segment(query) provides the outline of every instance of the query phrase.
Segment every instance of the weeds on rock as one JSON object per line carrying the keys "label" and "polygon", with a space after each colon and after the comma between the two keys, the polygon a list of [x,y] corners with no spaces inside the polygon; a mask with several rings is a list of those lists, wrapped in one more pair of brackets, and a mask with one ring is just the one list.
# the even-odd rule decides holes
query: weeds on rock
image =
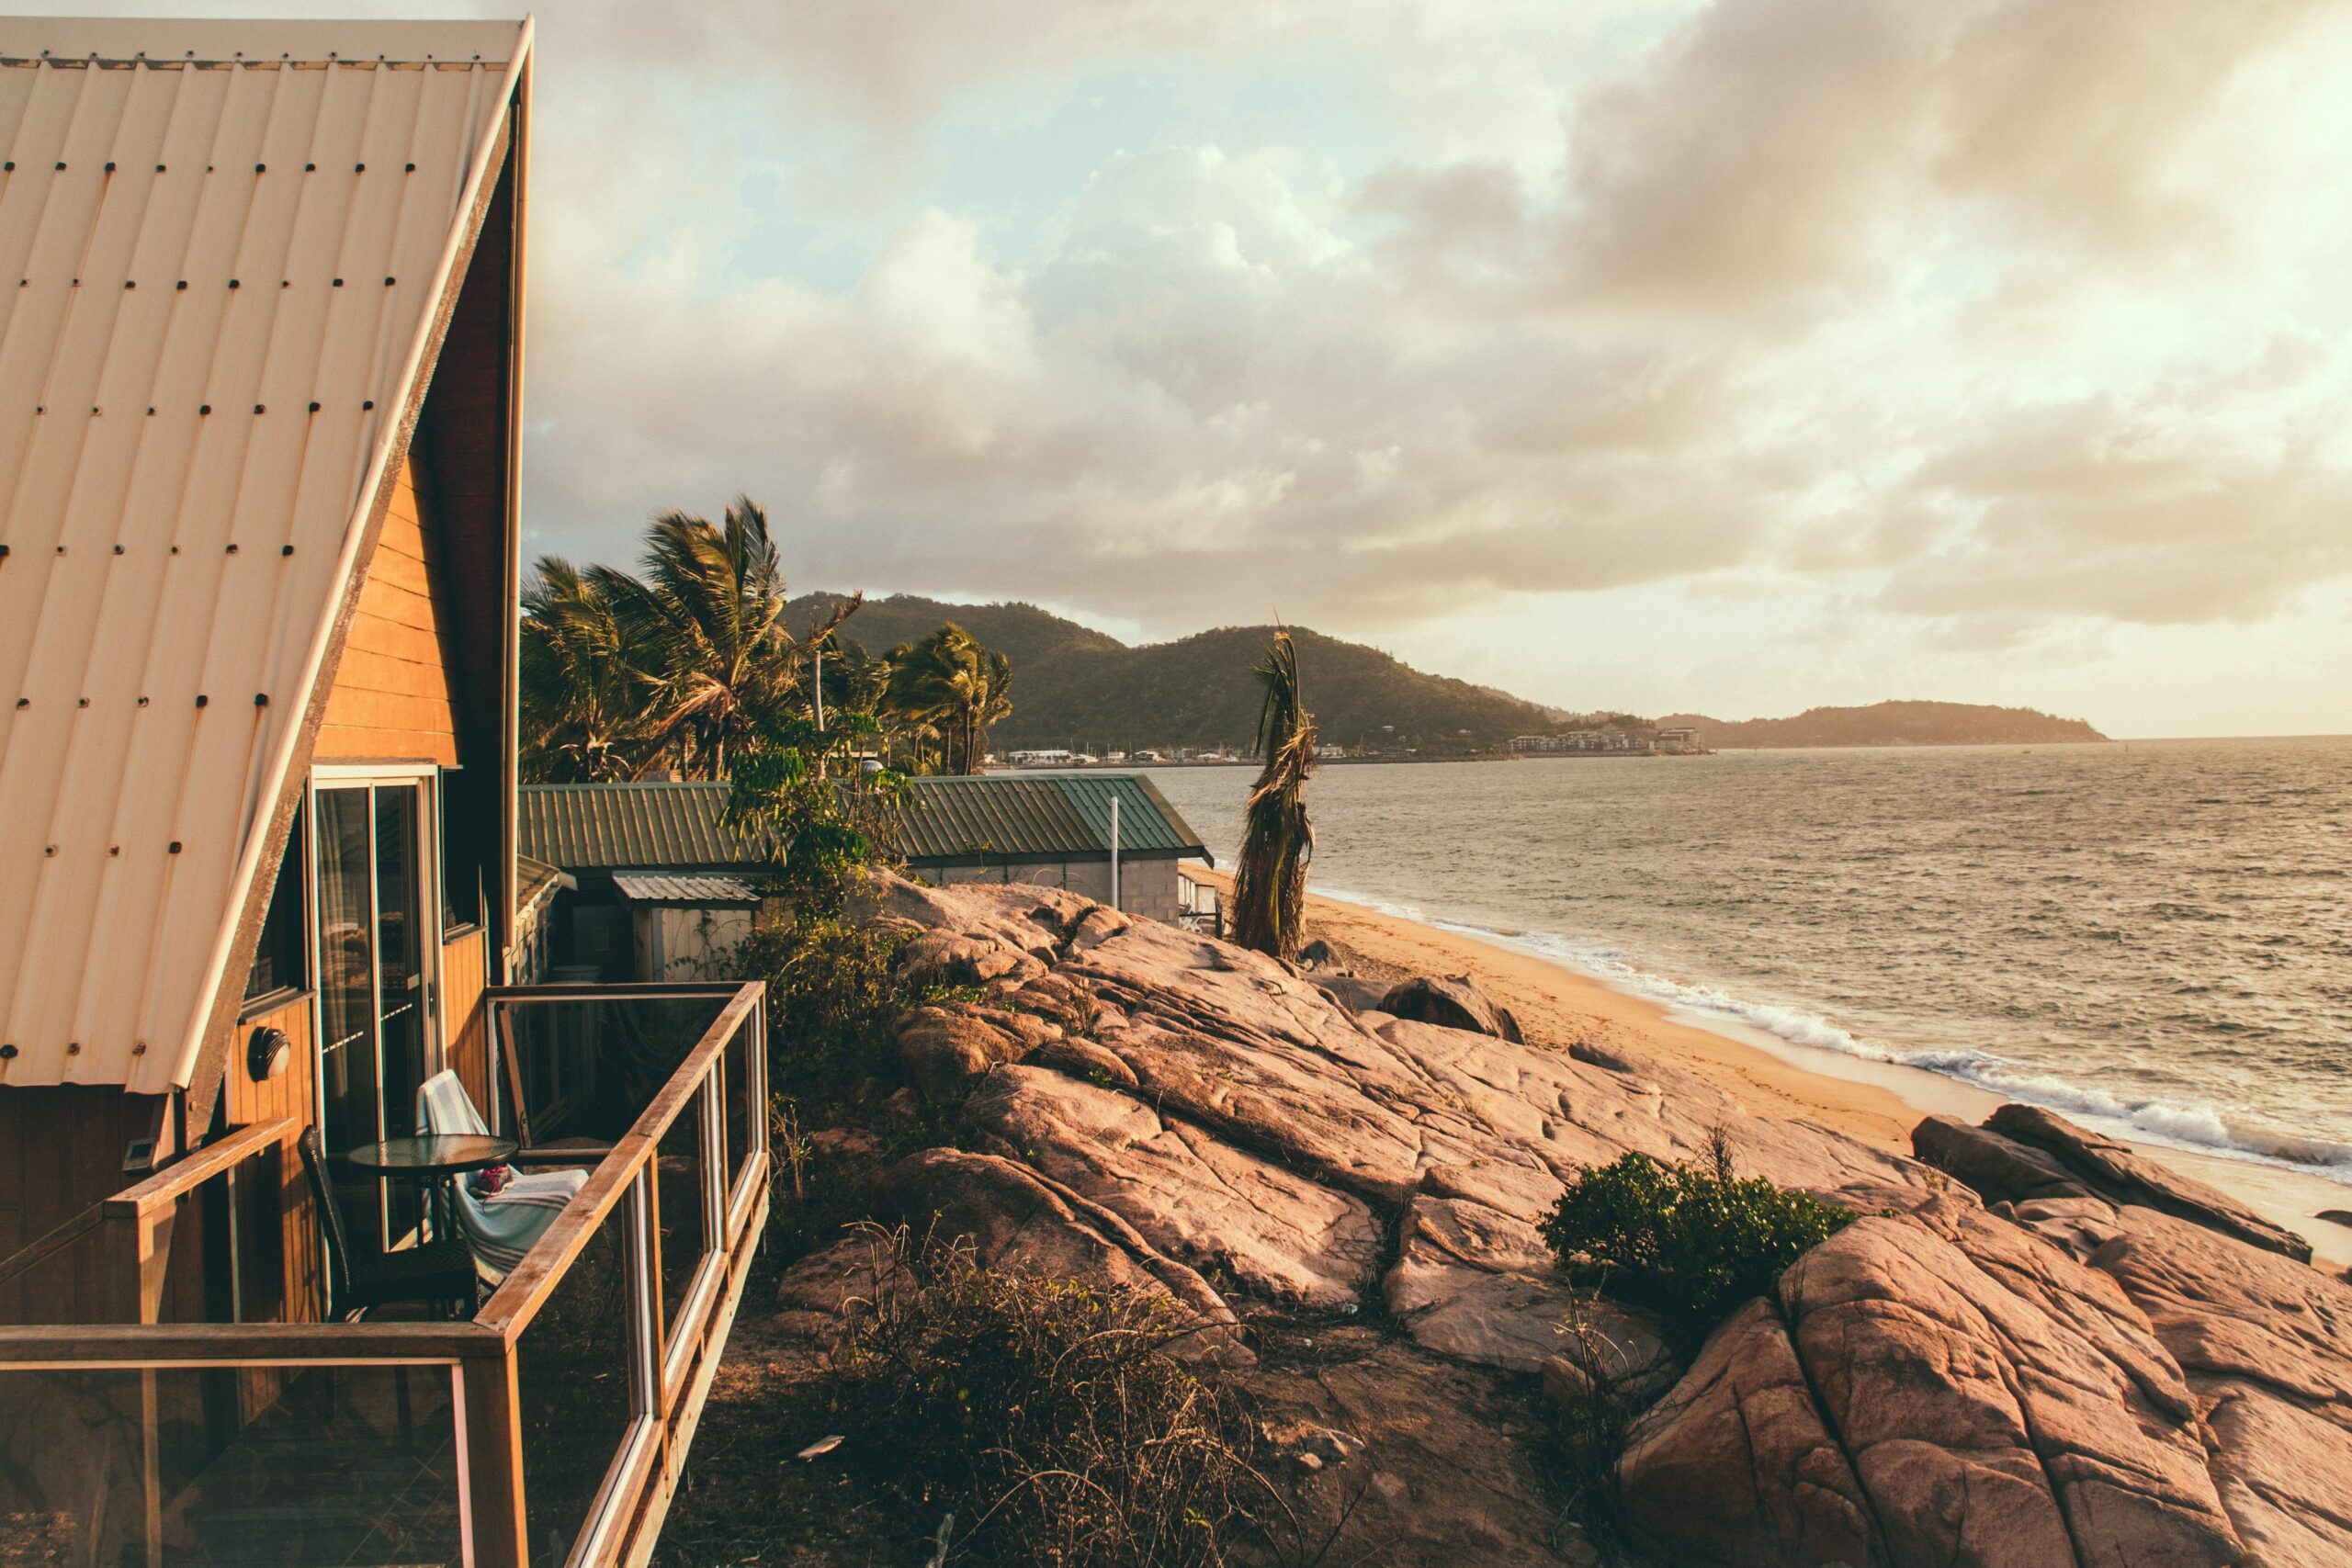
{"label": "weeds on rock", "polygon": [[1614,1466],[1623,1449],[1632,1412],[1612,1380],[1623,1362],[1623,1355],[1593,1319],[1589,1294],[1572,1294],[1561,1325],[1561,1365],[1547,1369],[1544,1381],[1555,1467],[1564,1485],[1563,1512],[1606,1562],[1623,1557]]}
{"label": "weeds on rock", "polygon": [[1579,1175],[1543,1223],[1545,1238],[1566,1265],[1585,1279],[1603,1279],[1608,1295],[1658,1314],[1671,1340],[1687,1353],[1741,1302],[1771,1292],[1781,1273],[1805,1251],[1849,1224],[1853,1213],[1802,1192],[1784,1190],[1761,1178],[1740,1178],[1734,1172],[1727,1139],[1717,1133],[1710,1168],[1664,1165],[1635,1152]]}
{"label": "weeds on rock", "polygon": [[833,1355],[840,1420],[851,1439],[842,1452],[899,1492],[925,1522],[953,1513],[944,1561],[1079,1567],[1182,1568],[1224,1562],[1231,1538],[1253,1528],[1252,1509],[1272,1491],[1249,1461],[1251,1429],[1232,1393],[1175,1354],[1201,1325],[1168,1300],[978,1267],[969,1247],[866,1226],[876,1259],[872,1298],[854,1303]]}

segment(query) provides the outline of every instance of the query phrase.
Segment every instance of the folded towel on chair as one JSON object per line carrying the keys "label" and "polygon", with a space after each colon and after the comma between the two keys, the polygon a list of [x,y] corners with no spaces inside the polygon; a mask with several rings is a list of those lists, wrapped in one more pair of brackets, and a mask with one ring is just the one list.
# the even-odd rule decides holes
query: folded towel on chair
{"label": "folded towel on chair", "polygon": [[[572,1169],[524,1173],[511,1172],[493,1192],[478,1192],[470,1181],[458,1184],[456,1207],[459,1227],[481,1269],[499,1277],[512,1270],[587,1180],[586,1171]],[[454,1072],[443,1071],[421,1085],[417,1096],[417,1123],[423,1133],[488,1134],[488,1128]]]}

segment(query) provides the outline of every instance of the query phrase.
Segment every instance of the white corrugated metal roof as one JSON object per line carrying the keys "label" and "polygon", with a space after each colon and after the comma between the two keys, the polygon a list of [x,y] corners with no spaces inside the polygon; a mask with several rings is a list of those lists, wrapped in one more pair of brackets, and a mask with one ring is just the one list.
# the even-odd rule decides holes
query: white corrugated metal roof
{"label": "white corrugated metal roof", "polygon": [[293,761],[298,730],[440,299],[448,287],[529,39],[529,24],[0,20],[0,1084],[119,1083],[154,1092],[187,1081],[274,802]]}
{"label": "white corrugated metal roof", "polygon": [[740,879],[716,874],[684,874],[642,872],[614,872],[613,884],[622,897],[631,902],[697,905],[757,905],[760,901],[758,893]]}

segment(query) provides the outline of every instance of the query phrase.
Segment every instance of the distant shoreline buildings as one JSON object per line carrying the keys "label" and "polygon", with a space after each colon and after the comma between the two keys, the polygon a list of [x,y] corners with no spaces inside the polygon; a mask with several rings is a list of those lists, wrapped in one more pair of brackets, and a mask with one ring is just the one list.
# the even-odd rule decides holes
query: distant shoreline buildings
{"label": "distant shoreline buildings", "polygon": [[1618,728],[1582,729],[1548,734],[1532,734],[1514,737],[1510,750],[1518,755],[1705,755],[1695,728],[1669,727],[1650,731]]}

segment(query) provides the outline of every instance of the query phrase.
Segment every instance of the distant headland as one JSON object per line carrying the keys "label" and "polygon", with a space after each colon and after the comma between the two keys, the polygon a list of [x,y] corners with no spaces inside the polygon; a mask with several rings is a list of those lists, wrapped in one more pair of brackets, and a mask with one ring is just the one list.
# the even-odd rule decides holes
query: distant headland
{"label": "distant headland", "polygon": [[2035,709],[1930,701],[1887,701],[1865,706],[1816,706],[1792,717],[1726,721],[1693,714],[1675,714],[1657,720],[1659,727],[1694,729],[1700,744],[1711,750],[1737,749],[2095,743],[2111,739],[2083,720],[2060,717]]}

